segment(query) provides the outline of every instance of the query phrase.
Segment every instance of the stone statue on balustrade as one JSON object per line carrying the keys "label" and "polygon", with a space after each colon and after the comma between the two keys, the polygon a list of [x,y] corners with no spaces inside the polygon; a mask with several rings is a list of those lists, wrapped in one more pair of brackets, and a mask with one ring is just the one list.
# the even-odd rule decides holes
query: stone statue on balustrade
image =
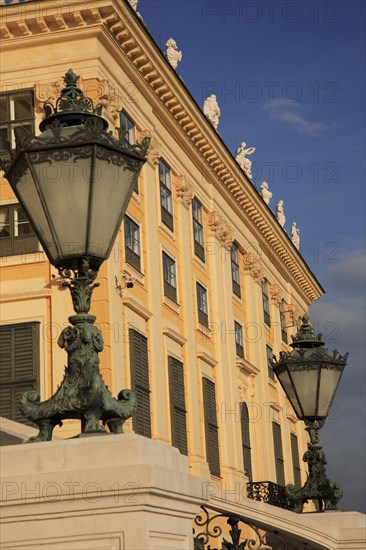
{"label": "stone statue on balustrade", "polygon": [[179,63],[182,59],[182,52],[177,50],[177,46],[176,41],[172,38],[171,38],[167,41],[166,46],[165,57],[166,57],[170,64],[176,70]]}
{"label": "stone statue on balustrade", "polygon": [[219,119],[221,112],[217,102],[216,95],[213,94],[207,98],[204,103],[203,110],[204,113],[215,129],[216,131],[219,123]]}
{"label": "stone statue on balustrade", "polygon": [[291,234],[291,238],[292,242],[297,249],[298,251],[300,248],[300,230],[297,226],[296,222],[294,222],[292,223]]}
{"label": "stone statue on balustrade", "polygon": [[261,187],[261,189],[260,194],[266,204],[269,205],[271,199],[273,195],[273,194],[270,190],[269,192],[269,187],[267,182],[263,181],[260,187]]}
{"label": "stone statue on balustrade", "polygon": [[284,228],[284,227],[286,220],[284,212],[284,204],[283,200],[280,200],[277,205],[276,208],[276,217],[278,221],[282,228]]}
{"label": "stone statue on balustrade", "polygon": [[236,154],[235,158],[240,167],[244,170],[247,176],[251,179],[252,177],[251,169],[252,165],[252,161],[246,157],[248,156],[246,155],[252,155],[255,151],[255,147],[247,148],[246,147],[246,143],[242,142],[236,152]]}

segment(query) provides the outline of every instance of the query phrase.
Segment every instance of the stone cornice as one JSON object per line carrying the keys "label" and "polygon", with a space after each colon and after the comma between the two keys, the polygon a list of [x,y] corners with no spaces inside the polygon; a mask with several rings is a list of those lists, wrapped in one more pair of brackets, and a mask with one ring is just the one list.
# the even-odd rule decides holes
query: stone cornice
{"label": "stone cornice", "polygon": [[47,2],[47,11],[42,12],[42,2],[20,4],[21,20],[15,9],[5,11],[0,29],[3,47],[13,39],[34,37],[67,30],[99,26],[107,31],[142,78],[203,159],[208,177],[213,184],[225,187],[240,207],[246,219],[261,237],[262,244],[274,252],[279,264],[283,264],[309,302],[322,296],[323,290],[314,276],[246,175],[240,168],[220,137],[210,124],[176,73],[169,64],[153,40],[145,26],[127,3],[122,3],[116,0],[103,0],[91,6],[84,0],[64,0],[53,8]]}

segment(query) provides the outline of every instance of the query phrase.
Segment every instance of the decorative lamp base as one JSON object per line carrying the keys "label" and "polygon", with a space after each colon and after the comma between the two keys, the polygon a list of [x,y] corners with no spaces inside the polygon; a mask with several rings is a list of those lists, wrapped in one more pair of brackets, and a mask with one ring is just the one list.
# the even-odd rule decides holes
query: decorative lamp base
{"label": "decorative lamp base", "polygon": [[[66,327],[62,332],[58,340],[58,345],[66,350],[68,359],[63,380],[53,397],[41,403],[39,394],[33,390],[27,392],[20,398],[20,406],[22,414],[38,426],[40,431],[36,437],[31,438],[28,442],[48,441],[52,439],[52,432],[56,425],[62,425],[62,419],[81,419],[81,436],[108,435],[105,424],[113,434],[123,433],[123,423],[136,412],[137,402],[135,394],[130,390],[122,390],[118,396],[118,400],[114,399],[100,374],[98,353],[103,350],[103,340],[101,332],[94,324],[96,317],[88,314],[91,295],[94,286],[93,282],[95,278],[88,275],[88,270],[83,267],[70,282],[65,284],[71,289],[76,315],[69,317],[70,326]],[[78,293],[78,305],[83,304],[83,307],[75,307],[74,297]]]}

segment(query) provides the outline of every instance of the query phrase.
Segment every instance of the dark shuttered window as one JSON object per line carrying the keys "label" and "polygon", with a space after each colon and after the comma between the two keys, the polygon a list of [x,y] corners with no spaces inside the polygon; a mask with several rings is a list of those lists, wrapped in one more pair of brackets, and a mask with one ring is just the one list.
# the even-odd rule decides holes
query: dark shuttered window
{"label": "dark shuttered window", "polygon": [[173,211],[173,202],[171,180],[171,172],[169,167],[165,164],[163,160],[159,160],[159,173],[160,189],[161,211],[161,218],[163,223],[172,231],[174,230]]}
{"label": "dark shuttered window", "polygon": [[282,486],[285,486],[284,463],[282,444],[281,431],[281,427],[277,422],[273,422],[272,421],[274,450],[276,471],[277,483]]}
{"label": "dark shuttered window", "polygon": [[276,380],[275,374],[272,367],[273,353],[273,351],[271,347],[267,345],[266,346],[267,365],[268,371],[268,375],[270,379],[275,380]]}
{"label": "dark shuttered window", "polygon": [[291,445],[292,459],[293,469],[294,483],[296,488],[300,488],[301,486],[301,472],[299,456],[298,445],[298,440],[296,435],[292,433],[290,434],[291,440]]}
{"label": "dark shuttered window", "polygon": [[187,440],[186,415],[184,381],[184,371],[183,364],[169,355],[168,360],[170,396],[171,428],[172,445],[178,448],[183,455],[188,455]]}
{"label": "dark shuttered window", "polygon": [[19,399],[24,392],[34,389],[38,389],[39,369],[39,323],[36,322],[32,323],[25,323],[10,325],[5,325],[0,327],[0,416],[23,423],[29,423],[20,412],[19,405]]}
{"label": "dark shuttered window", "polygon": [[249,414],[247,405],[244,401],[241,404],[241,421],[242,441],[243,457],[244,471],[250,482],[252,482],[252,473],[251,450],[250,439],[249,418]]}
{"label": "dark shuttered window", "polygon": [[203,394],[204,414],[205,428],[206,450],[206,454],[207,460],[211,474],[216,476],[220,476],[219,442],[218,441],[218,430],[216,408],[215,385],[212,381],[204,377],[202,380],[203,386]]}
{"label": "dark shuttered window", "polygon": [[199,257],[204,263],[205,260],[204,242],[203,225],[203,208],[201,203],[195,198],[193,198],[192,203],[193,224],[194,242],[194,249],[195,255]]}
{"label": "dark shuttered window", "polygon": [[267,279],[263,279],[262,284],[262,295],[263,307],[264,321],[267,326],[271,326],[270,315],[270,304],[268,294],[268,283]]}
{"label": "dark shuttered window", "polygon": [[135,433],[151,438],[150,400],[149,374],[148,365],[148,344],[147,338],[133,329],[129,329],[130,354],[131,376],[131,385],[136,394],[138,402],[138,408],[133,420],[133,426]]}

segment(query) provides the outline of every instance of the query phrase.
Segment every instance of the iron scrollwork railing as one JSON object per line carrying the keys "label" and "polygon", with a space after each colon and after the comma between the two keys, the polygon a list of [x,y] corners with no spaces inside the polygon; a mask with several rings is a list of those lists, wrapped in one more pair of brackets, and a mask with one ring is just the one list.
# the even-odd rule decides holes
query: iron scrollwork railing
{"label": "iron scrollwork railing", "polygon": [[[317,550],[313,547],[310,547],[308,543],[300,543],[298,546],[290,545],[277,531],[267,532],[249,523],[242,517],[224,512],[217,509],[201,506],[202,512],[196,516],[194,522],[195,526],[193,530],[194,538],[194,550]],[[215,546],[211,546],[212,542]]]}
{"label": "iron scrollwork railing", "polygon": [[254,500],[260,501],[285,509],[293,511],[295,508],[295,502],[291,500],[286,496],[285,491],[285,487],[269,481],[263,482],[255,482],[247,483],[247,497]]}

